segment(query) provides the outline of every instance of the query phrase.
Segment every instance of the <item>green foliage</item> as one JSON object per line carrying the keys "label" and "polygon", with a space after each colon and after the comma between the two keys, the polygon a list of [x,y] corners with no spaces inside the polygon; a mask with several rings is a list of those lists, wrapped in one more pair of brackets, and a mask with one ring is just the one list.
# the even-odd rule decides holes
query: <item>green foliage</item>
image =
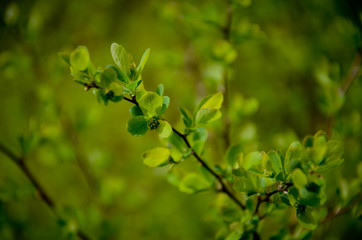
{"label": "green foliage", "polygon": [[213,95],[210,95],[201,100],[201,101],[195,110],[194,117],[195,124],[207,124],[212,122],[220,118],[221,118],[222,114],[219,109],[221,108],[223,100],[223,96],[221,92],[219,92]]}
{"label": "green foliage", "polygon": [[121,71],[122,72],[126,74],[126,76],[130,76],[130,62],[129,57],[123,46],[119,45],[116,43],[112,43],[111,47],[111,51],[113,59],[116,64],[120,69]]}
{"label": "green foliage", "polygon": [[186,175],[181,181],[179,185],[179,189],[182,193],[183,192],[191,194],[206,190],[207,189],[210,187],[210,183],[208,182],[203,178],[197,174],[193,173],[189,173],[191,174]]}
{"label": "green foliage", "polygon": [[162,107],[163,102],[163,98],[156,93],[152,92],[147,92],[143,94],[138,100],[139,105],[143,113],[146,117],[152,117],[158,115]]}
{"label": "green foliage", "polygon": [[[0,68],[2,111],[0,121],[0,229],[0,239],[214,239],[358,239],[360,232],[362,175],[361,152],[361,41],[360,5],[352,1],[260,1],[242,0],[220,1],[152,1],[128,2],[120,7],[118,1],[67,2],[69,1],[34,1],[5,3],[0,11],[3,24],[0,28],[3,47],[0,51]],[[111,52],[105,50],[115,39],[121,39],[125,46],[140,57],[136,59],[119,44],[111,44]],[[64,66],[69,67],[72,78],[86,93],[79,92],[68,78]],[[144,167],[140,167],[139,152],[143,152]],[[63,62],[55,57],[55,52],[69,50],[58,54]],[[80,46],[71,51],[79,42],[90,47]],[[167,185],[165,176],[174,187]],[[301,137],[316,132],[314,136]]]}
{"label": "green foliage", "polygon": [[155,148],[153,149],[148,151],[143,154],[144,161],[142,162],[146,165],[150,167],[159,167],[164,165],[168,163],[170,156],[170,152],[168,148]]}
{"label": "green foliage", "polygon": [[127,124],[127,128],[128,132],[135,136],[140,136],[145,134],[148,130],[148,123],[147,119],[143,116],[137,116],[135,117],[130,119]]}

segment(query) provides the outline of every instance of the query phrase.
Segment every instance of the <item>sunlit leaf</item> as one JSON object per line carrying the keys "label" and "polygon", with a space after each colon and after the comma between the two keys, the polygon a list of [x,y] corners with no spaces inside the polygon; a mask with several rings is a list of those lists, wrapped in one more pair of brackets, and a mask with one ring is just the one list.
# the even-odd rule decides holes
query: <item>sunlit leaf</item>
{"label": "sunlit leaf", "polygon": [[138,101],[140,107],[145,116],[148,117],[156,116],[158,114],[162,107],[163,102],[163,98],[157,94],[153,92],[146,92],[146,93],[142,95]]}
{"label": "sunlit leaf", "polygon": [[150,50],[148,47],[144,53],[136,70],[135,80],[139,80],[138,79],[141,74],[148,59],[150,54]]}
{"label": "sunlit leaf", "polygon": [[114,61],[119,68],[128,76],[130,75],[130,66],[129,57],[123,46],[120,45],[116,43],[112,43],[111,48],[111,53]]}
{"label": "sunlit leaf", "polygon": [[158,167],[167,164],[170,156],[170,152],[168,148],[159,147],[151,150],[147,151],[143,154],[143,163],[146,165],[150,167]]}
{"label": "sunlit leaf", "polygon": [[143,116],[137,116],[130,119],[127,124],[127,129],[130,134],[136,136],[140,136],[145,134],[148,130],[147,119]]}
{"label": "sunlit leaf", "polygon": [[70,55],[70,63],[72,67],[79,71],[83,71],[87,69],[88,68],[89,60],[89,53],[86,47],[82,46],[79,46],[78,48],[73,51]]}

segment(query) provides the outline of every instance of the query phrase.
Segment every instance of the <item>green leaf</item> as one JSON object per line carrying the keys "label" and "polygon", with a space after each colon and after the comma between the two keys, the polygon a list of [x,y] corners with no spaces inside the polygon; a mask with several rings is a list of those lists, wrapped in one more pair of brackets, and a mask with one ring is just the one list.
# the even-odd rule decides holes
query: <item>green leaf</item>
{"label": "green leaf", "polygon": [[243,159],[241,164],[244,169],[247,170],[253,167],[260,165],[262,161],[262,154],[259,152],[255,151],[255,152],[248,153]]}
{"label": "green leaf", "polygon": [[144,53],[136,70],[135,80],[139,80],[138,79],[141,74],[148,59],[150,54],[150,50],[148,47]]}
{"label": "green leaf", "polygon": [[271,160],[269,156],[264,151],[260,153],[262,153],[262,156],[261,169],[259,170],[263,171],[264,175],[269,176],[276,176],[276,175],[273,169]]}
{"label": "green leaf", "polygon": [[162,99],[163,100],[162,103],[162,107],[160,111],[158,113],[159,116],[165,113],[169,106],[170,100],[171,99],[167,96],[163,96]]}
{"label": "green leaf", "polygon": [[111,92],[115,95],[113,96],[122,96],[123,92],[123,86],[118,82],[113,82],[106,88],[106,92]]}
{"label": "green leaf", "polygon": [[313,137],[313,153],[312,158],[314,162],[318,165],[324,160],[324,157],[327,151],[327,137],[325,133],[320,131]]}
{"label": "green leaf", "polygon": [[138,105],[133,105],[129,110],[130,114],[133,116],[142,116],[143,114],[142,110],[141,109]]}
{"label": "green leaf", "polygon": [[143,135],[147,132],[148,128],[147,123],[147,119],[143,116],[137,116],[135,117],[130,119],[127,124],[127,129],[130,134],[135,136],[139,136]]}
{"label": "green leaf", "polygon": [[122,71],[118,68],[112,65],[107,65],[106,69],[107,68],[111,68],[116,71],[117,75],[117,79],[118,79],[122,82],[126,84],[129,84],[129,79],[127,75]]}
{"label": "green leaf", "polygon": [[195,121],[197,125],[198,124],[207,124],[212,122],[220,118],[221,118],[222,114],[219,110],[216,109],[204,108],[202,109],[201,109],[197,112]]}
{"label": "green leaf", "polygon": [[344,159],[342,159],[343,153],[343,146],[342,142],[338,141],[334,141],[332,140],[327,142],[327,150],[326,155],[324,161],[322,161],[320,166],[317,167],[317,171],[321,172],[334,167],[338,166],[343,163]]}
{"label": "green leaf", "polygon": [[233,189],[238,192],[243,193],[257,192],[261,192],[263,189],[260,188],[260,177],[257,175],[249,172],[241,168],[239,169],[233,170],[233,180],[234,178],[233,185]]}
{"label": "green leaf", "polygon": [[141,80],[135,81],[128,84],[126,88],[130,90],[131,93],[134,93],[142,82],[142,78]]}
{"label": "green leaf", "polygon": [[163,166],[169,162],[170,154],[169,148],[159,147],[145,152],[143,155],[144,160],[143,161],[144,164],[150,167],[158,167]]}
{"label": "green leaf", "polygon": [[282,161],[279,155],[276,151],[272,150],[268,152],[268,155],[271,161],[273,170],[274,170],[276,174],[277,174],[283,170],[283,166]]}
{"label": "green leaf", "polygon": [[93,93],[96,97],[99,103],[106,105],[108,104],[108,99],[105,94],[103,89],[95,89],[94,88]]}
{"label": "green leaf", "polygon": [[238,162],[240,154],[241,154],[243,149],[242,148],[240,144],[239,144],[229,147],[229,149],[227,150],[226,157],[226,162],[232,167],[234,167],[237,162]]}
{"label": "green leaf", "polygon": [[182,192],[188,193],[190,194],[199,192],[207,189],[210,187],[210,183],[203,178],[199,175],[195,173],[190,173],[183,178],[179,186],[179,190]]}
{"label": "green leaf", "polygon": [[299,189],[301,189],[305,187],[308,183],[307,177],[301,169],[298,168],[294,170],[292,174],[292,177],[294,185]]}
{"label": "green leaf", "polygon": [[182,119],[186,127],[189,128],[192,126],[192,120],[191,118],[184,109],[180,108],[178,109],[180,110],[182,117]]}
{"label": "green leaf", "polygon": [[297,209],[297,218],[299,223],[304,227],[310,230],[314,230],[317,226],[317,224],[309,209],[307,207],[304,211],[298,210],[298,206]]}
{"label": "green leaf", "polygon": [[208,136],[208,132],[207,131],[205,128],[197,128],[193,130],[188,137],[188,138],[193,149],[196,153],[201,154],[203,148]]}
{"label": "green leaf", "polygon": [[163,84],[159,84],[155,92],[160,96],[163,96],[164,91],[164,87]]}
{"label": "green leaf", "polygon": [[285,173],[288,174],[296,168],[300,167],[301,163],[303,159],[303,155],[304,151],[303,152],[303,147],[300,142],[293,142],[288,149],[285,156],[284,165]]}
{"label": "green leaf", "polygon": [[128,76],[130,76],[130,66],[129,57],[123,46],[120,45],[116,43],[112,43],[111,48],[111,53],[114,61],[119,68]]}
{"label": "green leaf", "polygon": [[101,74],[99,85],[100,86],[103,88],[107,88],[112,82],[116,81],[117,75],[114,69],[110,68],[106,68]]}
{"label": "green leaf", "polygon": [[78,71],[84,71],[88,68],[89,62],[89,53],[86,47],[82,46],[78,46],[70,55],[70,65],[75,69]]}
{"label": "green leaf", "polygon": [[223,96],[222,92],[219,92],[213,95],[209,98],[207,100],[201,107],[200,109],[206,108],[215,109],[220,109],[222,105],[223,101]]}
{"label": "green leaf", "polygon": [[176,149],[180,152],[180,153],[185,154],[187,153],[189,149],[182,138],[180,136],[173,132],[169,138],[168,137],[168,142]]}
{"label": "green leaf", "polygon": [[170,124],[166,121],[160,120],[159,122],[159,126],[157,127],[157,131],[160,137],[163,138],[168,138],[172,133],[172,128]]}
{"label": "green leaf", "polygon": [[70,65],[70,54],[65,52],[60,52],[62,53],[58,53],[59,56],[69,65]]}
{"label": "green leaf", "polygon": [[151,117],[156,116],[161,109],[162,107],[163,102],[163,98],[157,94],[153,92],[146,92],[146,93],[142,95],[138,101],[140,107],[142,111],[146,117]]}

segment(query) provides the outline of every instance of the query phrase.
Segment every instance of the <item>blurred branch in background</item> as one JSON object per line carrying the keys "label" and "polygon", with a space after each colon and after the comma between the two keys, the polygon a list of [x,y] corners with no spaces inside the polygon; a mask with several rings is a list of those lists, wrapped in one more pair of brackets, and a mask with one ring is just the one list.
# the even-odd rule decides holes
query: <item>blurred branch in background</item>
{"label": "blurred branch in background", "polygon": [[[360,73],[362,58],[362,53],[360,49],[358,49],[357,53],[356,53],[348,72],[345,77],[344,77],[340,87],[339,88],[339,94],[341,98],[344,98],[351,86],[354,80],[358,78]],[[326,133],[330,136],[332,135],[333,127],[335,119],[335,115],[336,113],[332,114],[327,120],[327,126]]]}
{"label": "blurred branch in background", "polygon": [[[18,157],[9,149],[4,145],[0,142],[0,151],[15,163],[24,174],[34,186],[36,190],[40,197],[44,202],[50,209],[58,220],[63,221],[58,215],[56,211],[56,204],[47,193],[45,190],[37,180],[36,178],[31,172],[27,166],[23,157]],[[79,229],[76,229],[76,235],[81,239],[85,240],[89,240],[92,238],[90,238],[83,232]]]}

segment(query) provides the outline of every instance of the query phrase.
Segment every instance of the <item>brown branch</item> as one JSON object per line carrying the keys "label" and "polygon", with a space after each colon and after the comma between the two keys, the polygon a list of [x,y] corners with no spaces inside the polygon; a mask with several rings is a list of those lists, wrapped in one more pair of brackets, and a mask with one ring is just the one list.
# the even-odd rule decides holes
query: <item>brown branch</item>
{"label": "brown branch", "polygon": [[[221,186],[221,187],[220,191],[223,192],[229,196],[241,209],[245,209],[245,207],[243,203],[239,200],[227,186],[224,182],[223,178],[218,174],[209,166],[206,163],[194,150],[192,150],[192,154],[204,168],[208,171],[217,179]],[[185,134],[183,134],[178,131],[174,128],[172,128],[175,133],[183,139],[188,148],[192,149],[192,148]]]}
{"label": "brown branch", "polygon": [[[341,97],[345,96],[350,88],[353,82],[358,76],[361,68],[362,56],[361,50],[359,49],[356,54],[353,60],[350,68],[347,74],[344,78],[338,90]],[[328,136],[331,136],[335,119],[335,114],[334,114],[327,118],[327,123],[326,132]]]}
{"label": "brown branch", "polygon": [[[227,149],[230,145],[231,140],[230,139],[230,134],[231,122],[229,116],[229,81],[228,66],[224,66],[223,77],[223,84],[224,102],[223,107],[225,111],[224,126],[223,133],[222,133],[224,141],[225,149]],[[231,44],[230,38],[231,36],[231,30],[233,15],[233,10],[231,6],[231,3],[229,2],[227,10],[226,20],[226,24],[224,27],[220,27],[223,34],[224,39],[230,43]]]}
{"label": "brown branch", "polygon": [[62,128],[63,128],[66,136],[68,140],[72,143],[75,154],[77,166],[78,166],[80,171],[84,178],[86,183],[88,186],[92,194],[95,195],[97,192],[96,186],[96,182],[97,182],[93,175],[91,170],[86,162],[85,158],[80,148],[80,144],[79,139],[76,133],[76,130],[73,123],[72,122],[69,118],[66,117],[61,119]]}
{"label": "brown branch", "polygon": [[[241,209],[245,209],[244,205],[225,184],[223,178],[219,175],[209,166],[206,163],[192,148],[188,140],[186,135],[179,132],[179,131],[172,127],[173,132],[177,134],[177,135],[181,137],[187,146],[189,148],[192,150],[192,154],[204,168],[208,171],[217,179],[221,186],[221,187],[220,191],[223,192],[229,196]],[[132,96],[132,98],[124,97],[122,98],[125,100],[138,106],[139,105],[137,101],[135,96]],[[91,85],[85,86],[92,88],[92,87],[99,88],[101,88],[94,83]]]}
{"label": "brown branch", "polygon": [[[179,131],[172,127],[173,132],[175,133],[183,139],[188,148],[192,150],[192,154],[204,168],[212,174],[218,181],[220,183],[221,187],[220,191],[223,192],[229,196],[241,209],[245,209],[246,207],[245,206],[234,194],[227,186],[224,182],[223,178],[218,174],[209,166],[207,164],[192,148],[192,147],[189,142],[186,135],[179,132]],[[132,98],[124,97],[122,98],[125,100],[138,106],[139,105],[137,101],[135,96],[132,96]],[[94,83],[93,82],[94,86],[89,84],[88,87],[93,88],[91,87],[99,88],[101,88]]]}
{"label": "brown branch", "polygon": [[354,202],[342,209],[338,209],[337,211],[334,211],[328,214],[320,223],[321,224],[325,223],[339,216],[343,215],[347,213],[351,210],[357,205],[361,202],[361,194],[360,197]]}
{"label": "brown branch", "polygon": [[[38,193],[41,198],[46,204],[57,218],[61,221],[61,219],[56,212],[55,204],[54,202],[49,196],[26,165],[23,157],[18,157],[10,150],[4,145],[0,142],[0,152],[1,152],[14,162],[35,187]],[[89,240],[92,239],[88,237],[85,233],[80,230],[77,230],[76,235],[81,239],[85,240]]]}
{"label": "brown branch", "polygon": [[348,73],[344,79],[339,89],[341,94],[344,95],[347,93],[350,88],[350,87],[353,82],[358,76],[361,66],[362,57],[361,54],[361,50],[358,50],[355,56]]}
{"label": "brown branch", "polygon": [[[257,205],[255,209],[254,214],[260,215],[258,214],[259,210],[259,209],[262,203],[267,202],[269,201],[271,197],[277,193],[281,192],[288,191],[288,190],[292,185],[293,187],[293,183],[285,182],[286,183],[282,183],[278,188],[278,189],[268,193],[266,193],[264,198],[263,198],[260,196],[258,196],[258,198]],[[259,216],[260,220],[261,219],[265,217],[265,215],[263,216]],[[284,187],[281,186],[284,185]]]}

